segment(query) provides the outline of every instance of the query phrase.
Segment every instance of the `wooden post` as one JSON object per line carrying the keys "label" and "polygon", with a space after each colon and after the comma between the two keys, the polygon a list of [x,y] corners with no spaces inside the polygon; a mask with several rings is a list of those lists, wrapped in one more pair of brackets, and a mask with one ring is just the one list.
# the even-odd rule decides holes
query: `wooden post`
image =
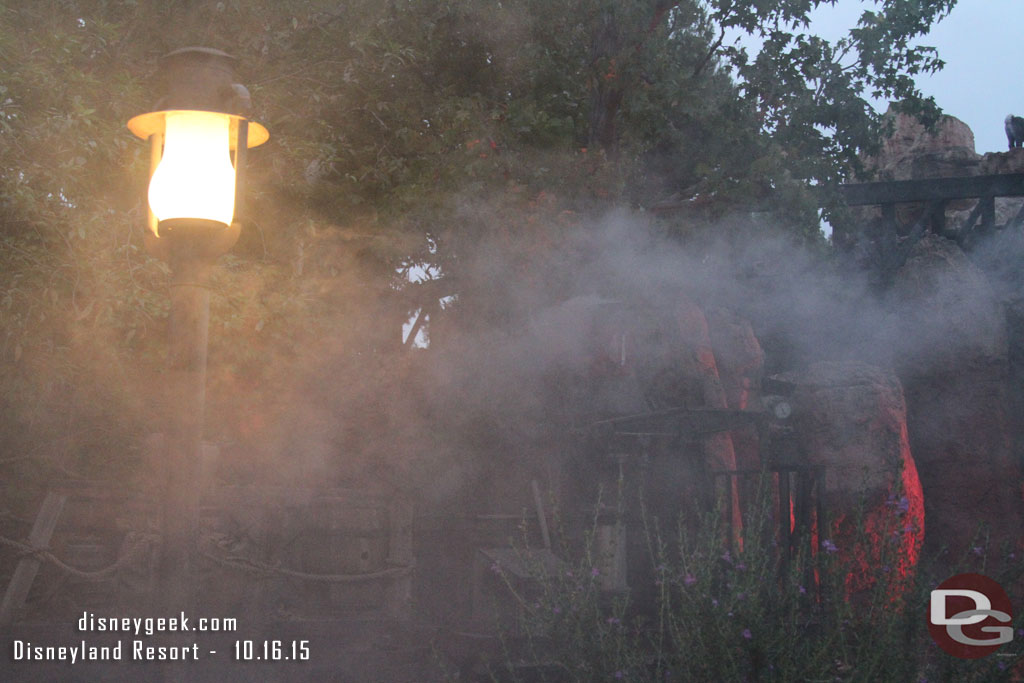
{"label": "wooden post", "polygon": [[931,217],[931,231],[935,234],[944,236],[946,224],[946,210],[948,202],[943,200],[937,200],[930,205],[929,210]]}
{"label": "wooden post", "polygon": [[895,203],[887,203],[882,205],[881,210],[883,221],[883,230],[896,234],[899,232],[899,228],[897,220],[896,207]]}
{"label": "wooden post", "polygon": [[[22,608],[42,561],[32,556],[27,556],[19,561],[0,606],[0,628],[6,628],[13,623],[17,612]],[[28,538],[28,544],[34,547],[46,547],[49,543],[67,499],[67,495],[50,491],[46,495]]]}
{"label": "wooden post", "polygon": [[[396,500],[389,507],[389,539],[388,562],[392,565],[411,567],[414,562],[413,533],[414,507],[411,502]],[[391,580],[391,585],[387,587],[386,609],[390,617],[397,619],[408,619],[411,615],[412,591],[412,577],[410,573]]]}
{"label": "wooden post", "polygon": [[551,542],[541,495],[537,481],[534,478],[531,482],[531,487],[534,499],[535,506],[542,536],[543,544],[546,549],[551,549]]}
{"label": "wooden post", "polygon": [[982,197],[980,200],[982,207],[982,214],[981,218],[982,224],[982,230],[984,234],[990,233],[994,230],[995,220],[995,196],[991,195]]}
{"label": "wooden post", "polygon": [[786,469],[778,470],[779,486],[779,526],[781,534],[779,544],[782,552],[783,566],[788,567],[790,557],[792,540],[790,482],[790,471]]}
{"label": "wooden post", "polygon": [[626,528],[622,520],[617,520],[613,523],[599,523],[596,528],[595,545],[596,556],[595,560],[600,573],[599,580],[601,588],[606,591],[621,592],[628,589],[627,572]]}

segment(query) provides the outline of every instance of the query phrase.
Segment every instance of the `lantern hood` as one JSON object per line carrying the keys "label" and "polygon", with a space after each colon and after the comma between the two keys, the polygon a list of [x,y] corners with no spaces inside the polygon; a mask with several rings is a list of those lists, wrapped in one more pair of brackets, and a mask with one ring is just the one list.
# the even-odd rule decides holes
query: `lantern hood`
{"label": "lantern hood", "polygon": [[251,104],[248,90],[237,81],[234,69],[235,57],[219,50],[201,47],[186,47],[161,57],[157,74],[158,99],[154,110],[134,117],[126,123],[130,131],[151,144],[150,180],[147,197],[148,213],[147,249],[159,256],[183,250],[211,255],[225,252],[237,238],[240,226],[235,215],[243,195],[246,150],[267,141],[270,135],[265,127],[247,119]]}
{"label": "lantern hood", "polygon": [[[144,140],[155,134],[162,134],[165,129],[165,116],[168,111],[203,111],[227,114],[231,120],[231,143],[234,150],[239,121],[248,117],[250,105],[248,90],[238,82],[234,69],[236,58],[220,50],[202,47],[186,47],[171,52],[161,58],[158,72],[160,96],[153,111],[133,117],[127,124],[130,131]],[[246,147],[255,147],[269,140],[269,133],[265,127],[249,120]]]}

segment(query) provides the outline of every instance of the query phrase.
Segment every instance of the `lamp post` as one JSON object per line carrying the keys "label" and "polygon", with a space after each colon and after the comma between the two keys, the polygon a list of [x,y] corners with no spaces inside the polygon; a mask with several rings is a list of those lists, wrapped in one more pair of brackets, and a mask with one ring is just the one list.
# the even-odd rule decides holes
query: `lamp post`
{"label": "lamp post", "polygon": [[190,47],[171,52],[162,59],[159,72],[162,94],[156,110],[136,116],[127,122],[130,131],[151,144],[150,182],[148,188],[148,226],[144,240],[148,252],[167,261],[172,271],[166,416],[168,421],[161,520],[163,540],[158,572],[162,603],[170,611],[189,607],[191,595],[189,580],[198,526],[198,518],[209,312],[209,277],[216,259],[236,243],[241,228],[235,217],[243,190],[246,150],[269,139],[266,128],[245,118],[249,107],[248,91],[236,81],[233,69],[234,58],[219,50]]}

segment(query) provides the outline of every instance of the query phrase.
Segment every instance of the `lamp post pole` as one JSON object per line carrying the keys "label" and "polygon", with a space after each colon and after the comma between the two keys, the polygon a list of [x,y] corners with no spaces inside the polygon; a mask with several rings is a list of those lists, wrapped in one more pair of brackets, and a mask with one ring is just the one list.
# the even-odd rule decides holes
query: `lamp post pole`
{"label": "lamp post pole", "polygon": [[137,116],[128,122],[129,129],[139,137],[150,141],[152,157],[149,191],[149,226],[144,239],[147,251],[169,263],[171,269],[167,403],[161,522],[163,541],[157,569],[159,591],[158,608],[169,614],[194,607],[193,579],[199,523],[211,272],[218,257],[228,251],[237,240],[241,225],[234,219],[241,192],[246,148],[264,143],[270,137],[265,128],[247,120],[248,91],[235,81],[232,56],[210,48],[187,48],[167,54],[161,63],[162,93],[157,110]]}
{"label": "lamp post pole", "polygon": [[158,582],[163,611],[191,610],[193,593],[190,580],[194,574],[195,546],[199,528],[200,483],[205,397],[209,313],[209,277],[213,264],[211,260],[186,256],[171,260],[172,278],[170,287],[169,350],[168,359],[170,406],[170,423],[166,440],[167,452],[164,461],[164,496],[161,513],[161,529],[164,540],[158,566]]}

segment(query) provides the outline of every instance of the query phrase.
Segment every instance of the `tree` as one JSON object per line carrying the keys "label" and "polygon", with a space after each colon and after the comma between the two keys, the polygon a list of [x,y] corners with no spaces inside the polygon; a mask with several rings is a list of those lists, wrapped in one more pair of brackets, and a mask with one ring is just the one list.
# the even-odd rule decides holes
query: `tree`
{"label": "tree", "polygon": [[[425,266],[449,279],[460,298],[432,320],[431,332],[518,324],[526,312],[567,293],[573,237],[587,231],[590,217],[616,206],[646,207],[669,198],[703,197],[705,215],[776,208],[808,240],[817,235],[817,189],[833,186],[857,167],[857,155],[878,140],[880,120],[864,100],[870,92],[925,110],[911,76],[941,66],[934,52],[911,43],[954,6],[954,0],[886,0],[835,45],[805,32],[817,0],[679,0],[576,0],[268,1],[43,0],[7,3],[0,16],[0,234],[3,245],[0,390],[9,452],[29,452],[42,442],[74,464],[104,463],[151,429],[152,379],[161,366],[166,268],[143,252],[140,237],[147,151],[123,129],[128,117],[150,108],[148,82],[158,56],[183,45],[208,44],[238,55],[260,119],[272,132],[271,142],[253,154],[253,196],[242,241],[220,270],[213,305],[211,411],[220,415],[209,431],[267,443],[287,398],[303,391],[296,366],[319,378],[323,357],[339,358],[337,380],[382,396],[400,371],[394,360],[400,324],[423,303],[405,275]],[[734,30],[761,36],[765,46],[755,58],[725,39]],[[693,233],[701,221],[682,213],[667,220],[676,232]]]}

